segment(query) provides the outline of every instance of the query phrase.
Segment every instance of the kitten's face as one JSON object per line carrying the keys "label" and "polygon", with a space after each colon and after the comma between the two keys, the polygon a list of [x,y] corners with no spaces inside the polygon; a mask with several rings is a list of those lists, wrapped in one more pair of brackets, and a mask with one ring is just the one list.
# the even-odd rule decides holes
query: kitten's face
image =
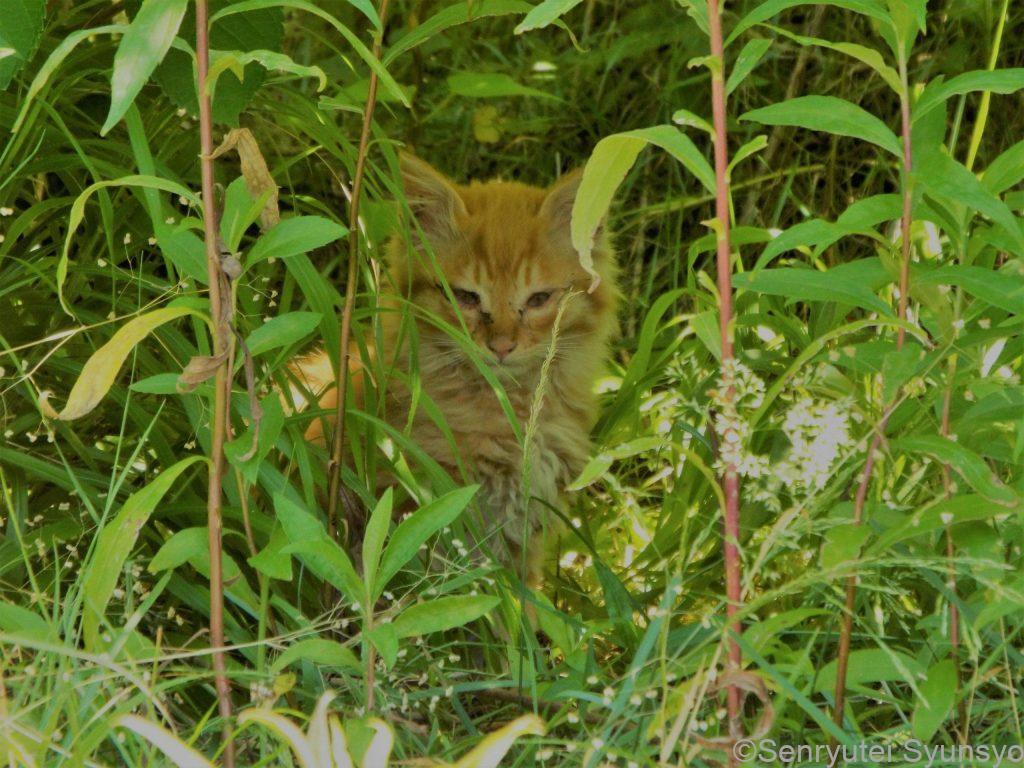
{"label": "kitten's face", "polygon": [[[560,304],[566,303],[559,326],[557,349],[564,354],[583,347],[589,337],[601,331],[603,345],[607,316],[614,311],[614,279],[610,257],[598,248],[596,263],[604,279],[594,294],[587,293],[591,278],[581,267],[569,237],[569,218],[579,176],[568,176],[548,190],[507,182],[478,183],[458,188],[420,160],[403,159],[404,180],[409,204],[429,241],[444,281],[424,252],[415,259],[406,278],[411,285],[413,302],[458,328],[460,313],[483,358],[497,369],[515,374],[538,370],[549,349]],[[430,352],[452,360],[465,356],[448,333],[426,326],[419,331]],[[447,281],[454,303],[443,288]]]}

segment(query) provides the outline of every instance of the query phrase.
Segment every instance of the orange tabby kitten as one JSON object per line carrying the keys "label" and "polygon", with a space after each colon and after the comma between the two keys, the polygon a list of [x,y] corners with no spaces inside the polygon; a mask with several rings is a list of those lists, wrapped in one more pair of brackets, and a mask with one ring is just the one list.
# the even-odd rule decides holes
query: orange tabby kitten
{"label": "orange tabby kitten", "polygon": [[[406,197],[423,237],[414,234],[415,248],[396,235],[389,254],[392,289],[416,306],[416,350],[409,350],[409,333],[400,334],[401,312],[384,313],[385,349],[376,352],[403,371],[411,368],[410,359],[417,360],[422,391],[439,407],[454,439],[454,445],[420,407],[413,416],[411,438],[432,457],[454,473],[458,463],[454,450],[482,488],[478,498],[487,545],[508,565],[517,566],[530,538],[549,517],[543,504],[526,505],[522,448],[494,390],[476,364],[452,336],[423,317],[435,316],[457,329],[463,321],[484,363],[502,384],[525,436],[539,385],[542,393],[530,440],[528,494],[557,507],[563,489],[580,471],[589,453],[589,434],[598,413],[593,384],[601,371],[616,318],[616,266],[605,236],[599,236],[594,252],[595,268],[602,280],[589,294],[591,278],[580,264],[570,239],[570,215],[580,176],[569,173],[547,190],[501,180],[458,186],[420,159],[404,155],[400,163]],[[319,403],[331,409],[335,401],[329,361],[323,353],[301,361],[296,367],[314,392],[327,390]],[[407,423],[410,397],[403,385],[389,382],[388,420],[400,428]],[[540,556],[533,550],[527,558],[531,580],[539,576]],[[314,424],[308,437],[318,438],[321,426]],[[403,302],[395,298],[388,305],[397,310]]]}

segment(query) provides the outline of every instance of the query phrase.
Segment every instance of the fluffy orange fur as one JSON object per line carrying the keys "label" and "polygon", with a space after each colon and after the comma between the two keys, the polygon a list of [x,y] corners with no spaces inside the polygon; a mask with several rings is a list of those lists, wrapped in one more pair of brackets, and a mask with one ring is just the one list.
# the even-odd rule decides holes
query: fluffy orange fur
{"label": "fluffy orange fur", "polygon": [[[590,449],[589,434],[598,413],[594,385],[602,369],[615,325],[617,295],[615,262],[605,235],[599,235],[593,255],[601,283],[590,293],[591,277],[581,266],[570,239],[570,213],[581,176],[569,173],[548,189],[501,181],[456,185],[419,158],[402,157],[404,192],[417,224],[412,246],[396,235],[388,256],[393,295],[383,319],[385,348],[377,353],[404,373],[417,369],[422,391],[440,410],[453,439],[449,439],[421,407],[412,414],[411,438],[434,459],[454,473],[460,462],[482,486],[478,497],[488,545],[508,565],[517,565],[532,536],[549,520],[544,504],[528,504],[530,496],[557,507],[565,487],[582,468]],[[302,361],[297,368],[314,390],[328,388],[320,404],[329,408],[334,404],[329,362],[322,353]],[[388,420],[402,428],[408,423],[411,395],[402,383],[389,383]],[[524,473],[524,452],[494,387],[479,369],[482,364],[502,386],[524,434],[529,433],[529,473]],[[415,333],[403,332],[401,307],[407,301],[414,307]],[[472,341],[472,352],[450,332],[464,325]],[[539,549],[527,556],[531,578],[537,576]],[[317,439],[320,427],[314,423],[310,437]]]}

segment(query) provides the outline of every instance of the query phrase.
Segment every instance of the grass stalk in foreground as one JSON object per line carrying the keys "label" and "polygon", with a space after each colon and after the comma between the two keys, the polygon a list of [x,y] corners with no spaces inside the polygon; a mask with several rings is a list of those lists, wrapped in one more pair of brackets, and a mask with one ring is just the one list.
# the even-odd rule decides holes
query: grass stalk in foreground
{"label": "grass stalk in foreground", "polygon": [[204,235],[211,313],[214,325],[213,340],[213,355],[216,360],[223,357],[216,369],[213,396],[213,416],[211,426],[211,446],[207,506],[210,571],[210,639],[219,711],[223,722],[225,767],[232,768],[234,764],[234,747],[232,739],[230,686],[226,675],[224,653],[224,590],[222,560],[222,529],[223,477],[225,465],[224,447],[226,432],[230,387],[227,371],[231,340],[230,321],[230,295],[223,295],[222,287],[229,285],[224,277],[217,240],[217,216],[214,185],[212,118],[211,101],[206,85],[209,68],[209,29],[207,0],[196,0],[196,44],[201,162]]}
{"label": "grass stalk in foreground", "polygon": [[[352,185],[349,207],[347,272],[344,303],[341,321],[337,379],[338,385],[335,419],[329,468],[328,532],[333,539],[337,534],[338,507],[341,493],[340,482],[346,439],[345,414],[350,374],[350,349],[351,323],[355,300],[359,258],[359,209],[373,118],[377,99],[378,79],[376,71],[371,70]],[[367,711],[372,711],[375,703],[374,682],[376,661],[373,645],[367,642],[366,681]],[[383,36],[387,18],[389,0],[380,0],[378,7],[380,26],[374,37],[372,55],[378,61],[381,56]]]}
{"label": "grass stalk in foreground", "polygon": [[[909,298],[909,281],[913,191],[911,187],[912,153],[910,93],[906,57],[906,52],[901,51],[899,64],[902,150],[902,181],[901,252],[899,284],[898,316],[901,321],[906,321]],[[852,575],[847,578],[844,610],[838,648],[833,718],[837,726],[842,727],[844,716],[846,683],[851,645],[857,586],[857,575]],[[885,410],[869,445],[864,467],[855,493],[853,519],[853,525],[862,525],[867,495],[874,467],[876,454],[880,447],[894,405],[886,404]],[[896,351],[901,350],[905,343],[906,329],[901,324],[897,332]]]}
{"label": "grass stalk in foreground", "polygon": [[[713,115],[716,188],[717,246],[717,275],[723,382],[726,404],[736,396],[731,380],[730,364],[733,360],[730,215],[724,60],[724,48],[718,0],[707,0],[712,61],[711,70],[711,91]],[[735,466],[730,464],[725,467],[722,480],[725,499],[724,522],[724,553],[727,599],[727,614],[730,619],[729,631],[738,636],[742,630],[741,623],[731,621],[739,609],[741,601],[741,562],[738,548],[740,521],[738,473]],[[741,705],[740,690],[735,686],[729,686],[727,697],[730,737],[741,738],[740,709]],[[741,649],[736,639],[732,637],[729,641],[729,667],[738,672],[742,663]]]}

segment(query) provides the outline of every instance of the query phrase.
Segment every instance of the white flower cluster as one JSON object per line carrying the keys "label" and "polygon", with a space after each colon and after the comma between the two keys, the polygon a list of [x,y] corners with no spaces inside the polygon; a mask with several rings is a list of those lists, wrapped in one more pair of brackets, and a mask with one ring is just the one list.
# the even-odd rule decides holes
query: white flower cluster
{"label": "white flower cluster", "polygon": [[801,397],[787,412],[782,427],[791,445],[784,459],[775,469],[775,474],[793,493],[821,491],[831,478],[831,471],[842,449],[851,443],[849,414],[851,405],[843,401],[833,402],[820,402],[808,397]]}
{"label": "white flower cluster", "polygon": [[[712,400],[719,409],[715,416],[715,429],[720,440],[719,457],[715,468],[721,473],[731,466],[741,477],[756,478],[763,476],[768,470],[768,458],[749,453],[750,425],[741,415],[740,411],[757,409],[762,404],[765,391],[765,383],[745,365],[734,359],[723,364],[723,369],[718,388],[710,392]],[[727,396],[731,387],[732,397]]]}

